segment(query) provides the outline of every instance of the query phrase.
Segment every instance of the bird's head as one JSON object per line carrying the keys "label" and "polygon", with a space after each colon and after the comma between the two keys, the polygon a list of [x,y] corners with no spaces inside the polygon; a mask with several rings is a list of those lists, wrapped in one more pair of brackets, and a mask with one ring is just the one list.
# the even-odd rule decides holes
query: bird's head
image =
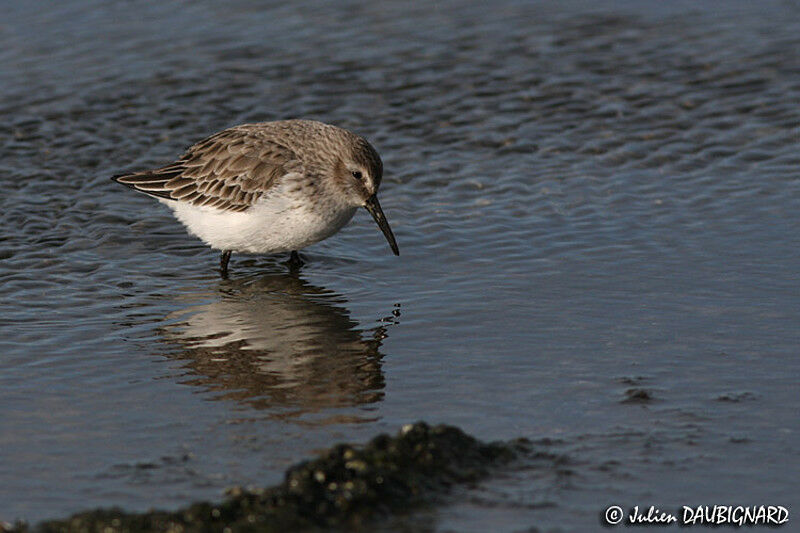
{"label": "bird's head", "polygon": [[349,202],[355,207],[364,207],[371,215],[385,236],[394,254],[399,256],[399,250],[394,236],[384,215],[376,195],[382,179],[383,166],[380,157],[375,149],[363,138],[354,136],[350,144],[350,150],[346,151],[343,157],[337,162],[335,171],[338,183],[344,192]]}

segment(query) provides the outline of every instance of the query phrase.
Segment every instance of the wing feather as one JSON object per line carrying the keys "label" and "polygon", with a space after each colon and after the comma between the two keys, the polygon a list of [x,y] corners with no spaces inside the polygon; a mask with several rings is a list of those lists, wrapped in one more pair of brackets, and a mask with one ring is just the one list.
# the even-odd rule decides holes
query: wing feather
{"label": "wing feather", "polygon": [[225,130],[195,144],[177,161],[157,169],[114,176],[114,180],[141,192],[157,197],[188,202],[194,205],[214,207],[225,211],[244,211],[254,204],[258,198],[277,182],[281,176],[298,169],[300,161],[294,152],[268,136],[262,135],[252,127],[237,127]]}

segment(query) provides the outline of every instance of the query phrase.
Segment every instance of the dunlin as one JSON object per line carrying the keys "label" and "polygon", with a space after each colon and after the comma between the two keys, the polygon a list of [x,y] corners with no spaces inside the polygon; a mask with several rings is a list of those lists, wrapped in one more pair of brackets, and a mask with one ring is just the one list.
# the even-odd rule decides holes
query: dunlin
{"label": "dunlin", "polygon": [[338,232],[353,216],[358,207],[365,207],[382,231],[395,255],[400,255],[397,244],[376,196],[382,177],[382,162],[376,150],[362,137],[341,128],[311,120],[287,120],[234,126],[194,144],[177,161],[157,169],[113,176],[113,180],[154,197],[171,207],[176,217],[188,230],[212,248],[221,251],[221,274],[225,277],[231,252],[266,254],[291,251],[291,263],[300,264],[298,250],[327,238]]}

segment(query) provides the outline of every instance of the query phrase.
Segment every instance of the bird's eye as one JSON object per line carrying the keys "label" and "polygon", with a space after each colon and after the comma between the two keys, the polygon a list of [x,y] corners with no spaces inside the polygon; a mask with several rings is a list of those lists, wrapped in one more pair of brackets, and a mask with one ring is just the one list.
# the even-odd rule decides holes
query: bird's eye
{"label": "bird's eye", "polygon": [[358,171],[351,171],[352,176],[358,180],[362,180],[363,177],[362,172]]}

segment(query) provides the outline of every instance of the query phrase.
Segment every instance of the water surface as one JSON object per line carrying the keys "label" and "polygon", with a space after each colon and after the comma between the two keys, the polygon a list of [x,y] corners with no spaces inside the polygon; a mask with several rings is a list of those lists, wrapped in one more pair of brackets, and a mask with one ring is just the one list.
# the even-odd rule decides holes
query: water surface
{"label": "water surface", "polygon": [[[0,302],[0,517],[35,521],[98,506],[175,508],[197,499],[217,499],[228,485],[272,485],[287,466],[337,441],[360,441],[418,419],[456,424],[484,440],[525,436],[536,441],[544,454],[457,495],[450,504],[402,520],[443,531],[591,530],[606,505],[646,505],[781,504],[798,511],[798,427],[800,219],[800,6],[795,2],[541,2],[444,2],[416,7],[390,2],[291,3],[207,2],[111,3],[75,0],[45,7],[13,1],[0,24]],[[308,264],[295,276],[276,257],[233,256],[231,280],[218,279],[216,255],[185,233],[164,206],[109,181],[111,174],[163,164],[209,133],[238,123],[294,117],[315,118],[355,130],[370,139],[385,159],[381,200],[403,254],[396,259],[365,212],[339,234],[307,250]]]}

